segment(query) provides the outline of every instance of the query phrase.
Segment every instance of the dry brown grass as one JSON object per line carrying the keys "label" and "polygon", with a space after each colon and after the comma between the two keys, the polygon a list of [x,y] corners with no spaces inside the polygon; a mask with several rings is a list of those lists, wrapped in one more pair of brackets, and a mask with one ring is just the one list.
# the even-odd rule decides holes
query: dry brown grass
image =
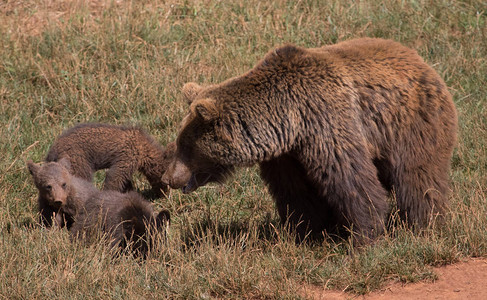
{"label": "dry brown grass", "polygon": [[[303,284],[363,293],[376,289],[389,280],[409,282],[435,277],[429,266],[451,263],[465,256],[487,256],[487,174],[487,113],[486,109],[487,35],[486,5],[481,1],[340,1],[277,1],[267,2],[171,1],[2,1],[0,7],[0,151],[3,155],[0,168],[0,298],[300,298]],[[156,208],[165,207],[171,211],[173,222],[168,235],[144,262],[126,256],[113,256],[103,243],[87,246],[71,243],[65,230],[50,231],[37,227],[36,191],[25,168],[25,159],[42,160],[50,144],[63,129],[84,121],[141,124],[163,144],[173,140],[187,107],[179,94],[183,83],[194,81],[204,84],[218,82],[246,71],[271,48],[287,42],[313,47],[361,36],[392,38],[416,49],[442,76],[451,88],[460,115],[460,141],[452,162],[452,211],[445,225],[416,236],[399,225],[375,244],[360,250],[351,248],[348,244],[326,241],[319,245],[296,245],[291,235],[279,225],[273,203],[254,168],[242,170],[224,186],[209,186],[192,195],[183,195],[178,191],[155,201]],[[136,183],[141,190],[149,187],[140,176]]]}

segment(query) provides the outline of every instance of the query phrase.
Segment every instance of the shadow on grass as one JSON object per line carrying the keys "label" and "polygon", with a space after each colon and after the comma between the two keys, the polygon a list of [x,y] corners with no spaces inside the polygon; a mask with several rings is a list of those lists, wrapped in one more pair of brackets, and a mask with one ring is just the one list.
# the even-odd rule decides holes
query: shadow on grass
{"label": "shadow on grass", "polygon": [[259,248],[264,249],[283,242],[311,247],[321,247],[324,245],[344,245],[347,249],[350,244],[350,234],[345,230],[338,231],[328,234],[324,232],[318,235],[308,235],[303,239],[299,238],[296,232],[287,223],[283,224],[276,218],[271,218],[269,214],[264,219],[251,223],[245,220],[232,220],[228,222],[224,222],[216,221],[208,217],[192,222],[183,225],[181,231],[181,238],[183,246],[186,250],[197,248],[204,243],[210,243],[217,246],[231,244],[235,246],[239,246],[243,248],[259,246]]}

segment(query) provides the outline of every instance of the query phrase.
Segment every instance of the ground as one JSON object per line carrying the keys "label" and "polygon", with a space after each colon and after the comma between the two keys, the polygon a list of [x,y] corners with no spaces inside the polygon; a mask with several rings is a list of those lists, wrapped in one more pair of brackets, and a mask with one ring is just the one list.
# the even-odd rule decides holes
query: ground
{"label": "ground", "polygon": [[[308,299],[486,299],[487,221],[487,115],[485,75],[487,71],[487,12],[485,0],[459,1],[297,1],[198,1],[168,0],[164,1],[78,0],[2,0],[0,6],[0,150],[3,155],[0,170],[0,299],[132,298],[203,299]],[[188,81],[207,83],[219,82],[248,70],[270,49],[286,43],[312,47],[364,36],[393,39],[413,48],[444,78],[454,97],[460,116],[459,144],[452,161],[451,180],[451,215],[441,230],[415,235],[399,226],[377,244],[350,255],[348,244],[298,245],[278,225],[274,203],[263,186],[255,169],[244,169],[226,186],[210,186],[190,196],[174,190],[167,199],[155,199],[154,205],[170,208],[174,220],[168,233],[171,238],[143,263],[126,256],[113,257],[102,243],[90,247],[70,242],[67,230],[49,231],[35,227],[37,216],[37,192],[26,169],[26,160],[41,161],[54,138],[64,130],[79,122],[94,121],[118,124],[140,124],[164,144],[174,139],[187,104],[181,96],[181,87]],[[324,291],[325,287],[349,288],[350,293]],[[424,283],[406,285],[391,281],[397,278]],[[136,187],[145,188],[136,176]],[[435,269],[429,265],[452,265]],[[486,257],[482,262],[468,257]],[[361,297],[362,291],[375,291]]]}
{"label": "ground", "polygon": [[487,259],[471,259],[451,265],[434,268],[438,278],[435,282],[422,282],[410,284],[391,283],[379,291],[368,294],[363,296],[359,296],[338,291],[322,290],[316,287],[308,287],[305,292],[306,296],[316,299],[325,299],[334,300],[353,299],[370,300],[393,299],[397,300],[416,299],[428,300],[439,299],[467,299],[471,300],[480,299],[487,299]]}

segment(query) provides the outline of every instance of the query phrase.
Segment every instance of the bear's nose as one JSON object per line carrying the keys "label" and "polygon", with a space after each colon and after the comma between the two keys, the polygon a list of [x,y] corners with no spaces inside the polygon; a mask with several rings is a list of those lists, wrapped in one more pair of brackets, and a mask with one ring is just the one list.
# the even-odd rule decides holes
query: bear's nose
{"label": "bear's nose", "polygon": [[170,180],[169,176],[166,172],[162,175],[161,180],[164,185],[169,185],[169,180]]}
{"label": "bear's nose", "polygon": [[161,178],[161,181],[167,184],[174,189],[178,189],[182,187],[187,184],[191,177],[192,173],[186,163],[178,159],[174,159],[171,163]]}

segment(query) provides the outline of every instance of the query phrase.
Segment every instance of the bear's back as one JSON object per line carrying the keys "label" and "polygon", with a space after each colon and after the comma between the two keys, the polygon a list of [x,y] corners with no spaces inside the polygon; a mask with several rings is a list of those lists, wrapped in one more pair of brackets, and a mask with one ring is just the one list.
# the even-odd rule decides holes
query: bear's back
{"label": "bear's back", "polygon": [[78,125],[63,132],[55,141],[47,154],[46,161],[56,161],[64,156],[68,156],[72,158],[77,157],[82,157],[94,164],[99,165],[109,164],[114,158],[121,153],[130,153],[135,154],[134,143],[132,142],[136,137],[139,129],[134,127],[124,127],[104,124],[90,123]]}
{"label": "bear's back", "polygon": [[363,79],[371,80],[373,84],[396,84],[400,81],[412,78],[419,78],[423,72],[431,73],[435,73],[414,50],[404,46],[397,42],[389,40],[379,39],[365,38],[347,41],[332,45],[319,48],[310,49],[310,52],[327,56],[330,64],[340,69],[345,74],[351,77],[355,81],[359,81]]}
{"label": "bear's back", "polygon": [[[292,60],[303,62],[304,67],[314,66],[313,73],[320,74],[326,76],[339,77],[341,82],[345,85],[351,86],[356,85],[384,86],[386,88],[393,88],[394,86],[407,85],[410,80],[418,80],[423,76],[437,77],[441,81],[434,70],[426,64],[416,51],[401,44],[395,41],[376,38],[362,38],[341,42],[333,45],[329,45],[318,48],[299,48],[301,51],[300,55],[294,55]],[[275,51],[279,52],[279,48]]]}
{"label": "bear's back", "polygon": [[133,236],[135,242],[146,233],[146,225],[154,219],[152,205],[139,194],[135,192],[122,193],[115,191],[99,191],[95,194],[92,194],[79,208],[79,212],[76,217],[70,232],[72,236],[76,237],[78,236],[92,238],[101,233],[108,234],[113,246],[117,245]]}
{"label": "bear's back", "polygon": [[[360,38],[318,48],[304,48],[291,45],[286,45],[270,51],[260,63],[251,71],[239,78],[249,81],[254,77],[261,76],[257,81],[264,82],[270,78],[276,78],[268,87],[292,88],[297,87],[292,93],[300,95],[301,90],[310,90],[323,95],[330,99],[336,99],[341,94],[360,94],[361,90],[365,89],[385,98],[393,105],[407,105],[413,107],[421,106],[420,95],[434,92],[437,97],[435,105],[444,105],[451,106],[451,97],[445,83],[432,67],[421,58],[416,51],[394,41],[377,38]],[[404,96],[392,97],[387,93],[393,93]],[[227,85],[237,80],[230,80],[220,85]],[[310,84],[311,87],[302,88],[302,84]],[[285,75],[272,76],[276,73]]]}

